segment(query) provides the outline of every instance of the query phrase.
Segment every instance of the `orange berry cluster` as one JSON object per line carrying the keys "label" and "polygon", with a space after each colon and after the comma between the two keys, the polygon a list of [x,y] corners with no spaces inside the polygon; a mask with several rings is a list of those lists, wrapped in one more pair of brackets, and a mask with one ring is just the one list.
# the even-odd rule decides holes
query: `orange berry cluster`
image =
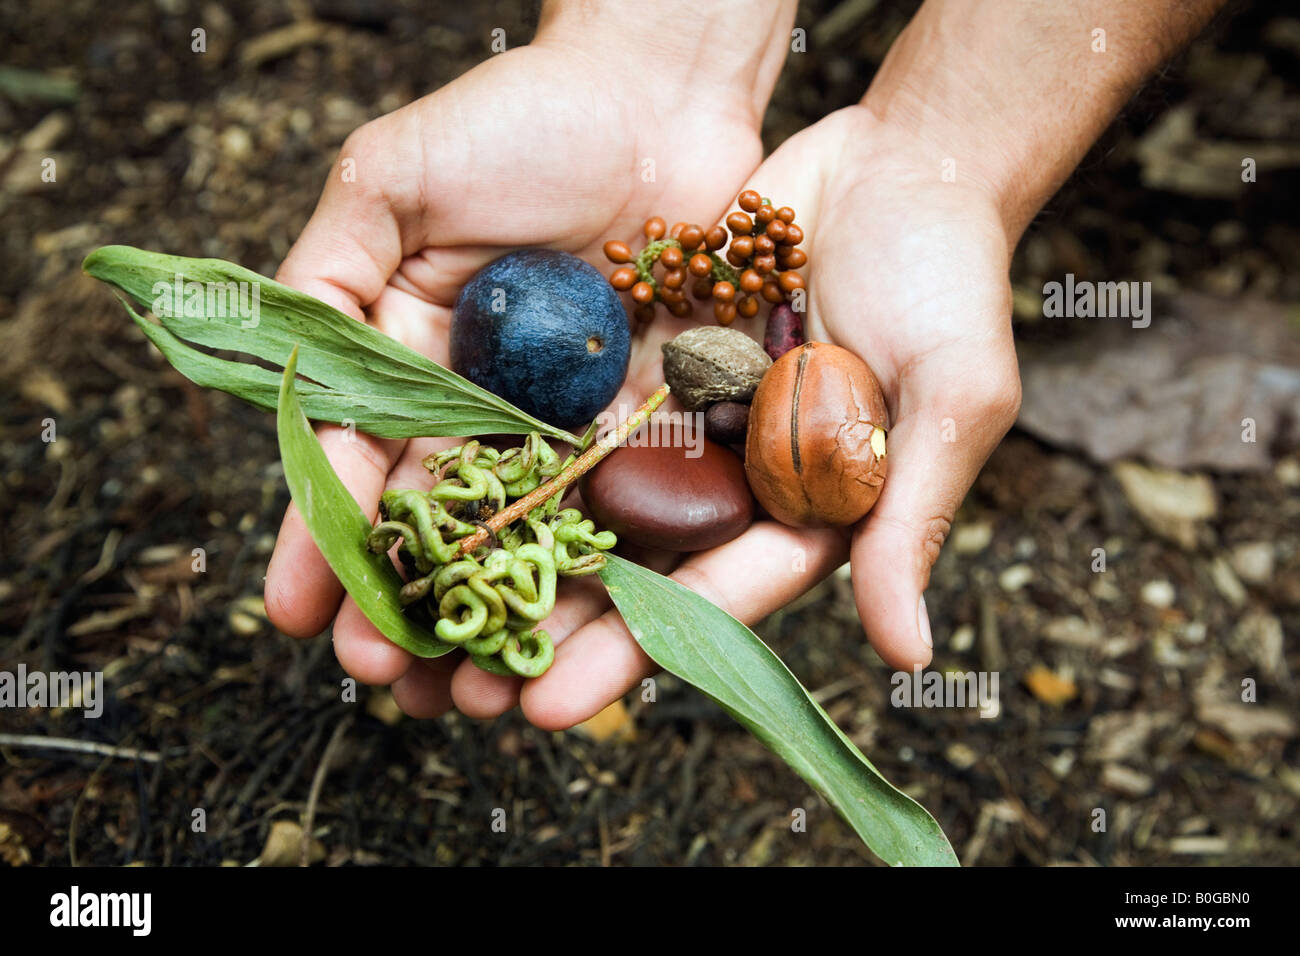
{"label": "orange berry cluster", "polygon": [[[807,254],[797,247],[804,239],[803,229],[795,223],[795,211],[787,206],[776,208],[752,189],[741,192],[736,200],[741,210],[730,214],[722,224],[706,230],[698,225],[680,222],[668,229],[664,219],[652,216],[642,227],[648,243],[635,257],[628,243],[616,239],[605,242],[603,252],[617,267],[608,279],[615,290],[628,291],[636,304],[635,317],[645,323],[654,318],[656,302],[662,302],[673,316],[685,318],[694,308],[684,289],[688,276],[694,277],[690,291],[696,300],[713,300],[714,316],[721,325],[730,325],[738,315],[750,319],[758,313],[761,299],[773,304],[787,301],[796,290],[804,287],[803,278],[795,271],[807,263]],[[655,276],[655,265],[662,266],[661,275]],[[725,256],[718,253],[726,246]]]}

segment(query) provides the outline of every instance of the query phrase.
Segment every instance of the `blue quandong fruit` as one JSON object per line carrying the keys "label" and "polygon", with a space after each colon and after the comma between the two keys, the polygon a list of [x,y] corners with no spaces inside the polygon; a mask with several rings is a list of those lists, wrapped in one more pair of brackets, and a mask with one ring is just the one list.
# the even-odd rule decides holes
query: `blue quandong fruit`
{"label": "blue quandong fruit", "polygon": [[631,349],[627,316],[617,294],[597,269],[571,254],[535,248],[509,253],[481,269],[459,293],[454,307],[450,335],[450,357],[453,370],[545,422],[571,429],[589,422],[614,399],[626,376]]}

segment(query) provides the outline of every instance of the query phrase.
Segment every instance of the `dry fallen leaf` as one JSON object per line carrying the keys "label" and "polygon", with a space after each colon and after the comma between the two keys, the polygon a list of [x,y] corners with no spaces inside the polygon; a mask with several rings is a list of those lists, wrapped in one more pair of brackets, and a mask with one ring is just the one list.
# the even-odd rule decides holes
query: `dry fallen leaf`
{"label": "dry fallen leaf", "polygon": [[1072,680],[1060,676],[1046,667],[1040,665],[1035,667],[1025,675],[1024,682],[1033,695],[1039,700],[1053,706],[1060,706],[1077,696],[1077,687]]}
{"label": "dry fallen leaf", "polygon": [[[289,820],[278,820],[273,822],[265,844],[259,857],[259,865],[263,867],[280,866],[297,866],[301,864],[303,831],[297,822]],[[310,862],[315,863],[325,859],[326,851],[322,842],[313,838],[310,847]]]}
{"label": "dry fallen leaf", "polygon": [[598,742],[602,742],[612,739],[619,742],[635,740],[635,727],[629,713],[622,700],[618,699],[592,717],[576,726],[574,730]]}

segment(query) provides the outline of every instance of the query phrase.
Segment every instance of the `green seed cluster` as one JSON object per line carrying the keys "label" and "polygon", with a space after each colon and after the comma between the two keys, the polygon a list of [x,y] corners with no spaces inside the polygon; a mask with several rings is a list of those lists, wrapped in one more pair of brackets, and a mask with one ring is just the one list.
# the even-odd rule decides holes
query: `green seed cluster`
{"label": "green seed cluster", "polygon": [[474,441],[430,456],[422,462],[438,479],[431,490],[392,490],[382,494],[379,521],[367,538],[367,548],[381,554],[400,541],[399,553],[411,577],[400,593],[408,613],[427,620],[440,640],[463,647],[477,666],[492,673],[536,678],[546,671],[554,659],[554,647],[546,630],[532,630],[553,611],[558,577],[592,574],[600,570],[617,539],[611,531],[600,531],[576,509],[559,507],[563,489],[523,517],[496,531],[493,542],[461,555],[459,540],[479,532],[493,515],[557,475],[575,459],[563,459],[535,432],[519,447],[500,452]]}

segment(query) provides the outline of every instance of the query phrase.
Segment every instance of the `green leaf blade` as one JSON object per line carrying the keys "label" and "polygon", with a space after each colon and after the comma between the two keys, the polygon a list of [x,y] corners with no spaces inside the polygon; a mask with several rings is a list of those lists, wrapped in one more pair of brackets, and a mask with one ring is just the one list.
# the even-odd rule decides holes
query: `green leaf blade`
{"label": "green leaf blade", "polygon": [[322,555],[365,616],[391,641],[421,658],[439,657],[455,648],[402,614],[399,593],[403,583],[387,554],[372,554],[364,545],[372,525],[331,466],[299,402],[295,388],[296,352],[288,356],[278,398],[277,430],[285,477],[292,497]]}
{"label": "green leaf blade", "polygon": [[748,628],[702,597],[671,580],[611,554],[600,575],[628,627],[644,651],[661,666],[712,698],[826,798],[880,859],[892,864],[943,866],[957,865],[956,855],[936,821],[918,803],[891,785],[836,725],[774,653]]}
{"label": "green leaf blade", "polygon": [[[317,393],[304,394],[304,411],[317,420],[352,424],[378,437],[459,436],[491,433],[524,434],[532,431],[573,444],[577,437],[525,413],[503,399],[319,300],[224,260],[176,257],[123,246],[104,246],[91,253],[82,265],[85,272],[117,288],[143,307],[152,309],[176,342],[241,352],[283,367],[294,348],[299,349],[299,371],[319,386]],[[202,366],[204,385],[219,388],[264,408],[265,382],[258,377],[254,386],[238,366],[247,364],[214,357],[186,346],[164,354],[188,378]],[[256,314],[248,318],[231,303],[256,307]],[[203,293],[191,307],[189,290]]]}

